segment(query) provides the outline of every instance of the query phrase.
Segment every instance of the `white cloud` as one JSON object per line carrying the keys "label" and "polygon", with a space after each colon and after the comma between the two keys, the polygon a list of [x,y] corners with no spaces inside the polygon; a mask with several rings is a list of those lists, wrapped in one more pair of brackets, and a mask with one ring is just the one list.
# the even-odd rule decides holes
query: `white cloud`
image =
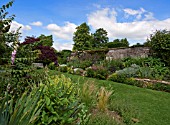
{"label": "white cloud", "polygon": [[76,30],[75,28],[78,26],[73,23],[67,22],[66,22],[64,26],[60,26],[56,24],[50,24],[46,27],[50,32],[51,30],[51,33],[57,37],[57,38],[67,40],[72,40],[73,34]]}
{"label": "white cloud", "polygon": [[122,10],[126,13],[124,14],[132,15],[136,15],[141,14],[145,12],[146,12],[146,10],[142,8],[141,8],[138,10],[134,10],[129,8],[126,8]]}
{"label": "white cloud", "polygon": [[145,18],[143,20],[155,20],[153,13],[151,12],[146,11],[144,8],[140,8],[139,10],[129,9],[131,8],[127,8],[123,9],[123,10],[125,14],[125,18],[129,18],[130,16],[134,16],[136,21],[140,20],[140,18],[141,20],[143,15]]}
{"label": "white cloud", "polygon": [[72,50],[73,44],[73,43],[68,42],[70,43],[66,43],[54,42],[53,46],[55,49],[60,51],[61,50]]}
{"label": "white cloud", "polygon": [[[108,8],[104,8],[91,13],[88,16],[88,24],[92,26],[93,29],[104,28],[108,33],[109,38],[113,40],[113,39],[118,38],[127,38],[133,41],[134,40],[145,41],[149,34],[153,33],[153,31],[161,29],[166,29],[170,30],[170,18],[169,18],[165,20],[158,20],[154,19],[153,14],[148,12],[145,15],[142,20],[138,21],[127,22],[123,22],[121,23],[117,22],[117,15],[115,11],[113,15],[113,9]],[[124,8],[125,13],[131,14],[132,15],[139,14],[138,16],[140,16],[137,18],[143,18],[140,15],[139,12],[128,9],[126,12]],[[140,13],[143,13],[147,11],[142,8],[140,9]]]}
{"label": "white cloud", "polygon": [[31,30],[32,29],[31,26],[27,25],[24,25],[15,21],[14,20],[11,24],[10,31],[15,31],[19,28],[21,27],[20,32],[23,32],[25,30]]}
{"label": "white cloud", "polygon": [[31,25],[36,26],[42,26],[43,25],[42,22],[38,21],[36,22],[32,22]]}
{"label": "white cloud", "polygon": [[149,12],[148,13],[143,16],[145,16],[144,20],[155,20],[153,13]]}

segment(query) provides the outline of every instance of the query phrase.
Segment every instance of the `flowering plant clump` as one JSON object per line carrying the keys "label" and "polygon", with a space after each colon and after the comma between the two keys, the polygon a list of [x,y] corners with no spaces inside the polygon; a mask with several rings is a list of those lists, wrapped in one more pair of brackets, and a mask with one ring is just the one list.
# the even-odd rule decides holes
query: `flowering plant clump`
{"label": "flowering plant clump", "polygon": [[11,60],[12,66],[14,63],[17,51],[16,48],[12,53]]}

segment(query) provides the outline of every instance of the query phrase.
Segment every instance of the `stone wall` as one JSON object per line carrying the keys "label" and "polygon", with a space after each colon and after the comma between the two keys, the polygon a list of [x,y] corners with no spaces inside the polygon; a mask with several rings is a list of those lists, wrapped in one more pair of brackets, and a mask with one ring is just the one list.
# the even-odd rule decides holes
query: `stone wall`
{"label": "stone wall", "polygon": [[108,60],[111,59],[109,60],[114,59],[120,59],[130,57],[148,57],[150,50],[148,47],[136,47],[132,48],[120,48],[110,49],[106,55],[106,59]]}

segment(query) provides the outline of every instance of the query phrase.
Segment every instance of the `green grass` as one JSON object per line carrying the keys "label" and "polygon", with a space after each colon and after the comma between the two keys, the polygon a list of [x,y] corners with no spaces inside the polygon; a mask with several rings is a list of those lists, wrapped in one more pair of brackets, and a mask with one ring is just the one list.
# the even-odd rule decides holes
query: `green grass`
{"label": "green grass", "polygon": [[[111,82],[113,81],[100,80],[74,75],[64,73],[67,77],[71,78],[73,82],[78,82],[81,84],[82,84],[88,81],[94,81],[94,82],[98,87],[103,86],[111,90],[111,89],[114,90],[114,94],[111,96],[110,109],[116,109],[119,104],[121,104],[124,109],[128,111],[126,111],[125,115],[128,115],[137,114],[137,119],[139,119],[139,123],[135,123],[135,125],[170,125],[170,93],[141,88],[136,87],[119,83]],[[59,72],[55,71],[50,71],[49,73],[50,75],[55,74],[60,74]],[[128,109],[129,107],[130,111],[127,110]],[[138,111],[137,112],[137,113],[134,112]]]}

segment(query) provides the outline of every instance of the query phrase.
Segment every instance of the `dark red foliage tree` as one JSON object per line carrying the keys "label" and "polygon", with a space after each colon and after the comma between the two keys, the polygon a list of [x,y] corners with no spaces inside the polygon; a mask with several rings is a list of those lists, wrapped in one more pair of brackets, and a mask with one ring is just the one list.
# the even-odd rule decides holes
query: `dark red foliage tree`
{"label": "dark red foliage tree", "polygon": [[57,57],[55,53],[53,48],[48,46],[37,46],[36,49],[39,49],[41,51],[41,55],[40,53],[38,60],[37,58],[37,61],[42,62],[45,64],[45,65],[51,63],[49,62],[54,62],[56,66],[57,65],[58,65]]}
{"label": "dark red foliage tree", "polygon": [[[40,57],[35,60],[38,62],[40,62],[44,64],[45,65],[47,65],[52,62],[56,63],[54,64],[58,66],[58,64],[57,57],[55,53],[54,48],[53,48],[50,46],[43,46],[40,41],[41,40],[40,38],[32,37],[27,36],[25,39],[26,40],[22,43],[20,44],[22,45],[19,45],[24,47],[24,50],[30,49],[33,50],[40,50],[41,52],[42,53],[38,56]],[[22,55],[23,51],[22,53],[19,54]]]}
{"label": "dark red foliage tree", "polygon": [[20,44],[23,45],[30,44],[40,41],[40,38],[30,37],[28,36],[24,39],[26,40],[22,43]]}

